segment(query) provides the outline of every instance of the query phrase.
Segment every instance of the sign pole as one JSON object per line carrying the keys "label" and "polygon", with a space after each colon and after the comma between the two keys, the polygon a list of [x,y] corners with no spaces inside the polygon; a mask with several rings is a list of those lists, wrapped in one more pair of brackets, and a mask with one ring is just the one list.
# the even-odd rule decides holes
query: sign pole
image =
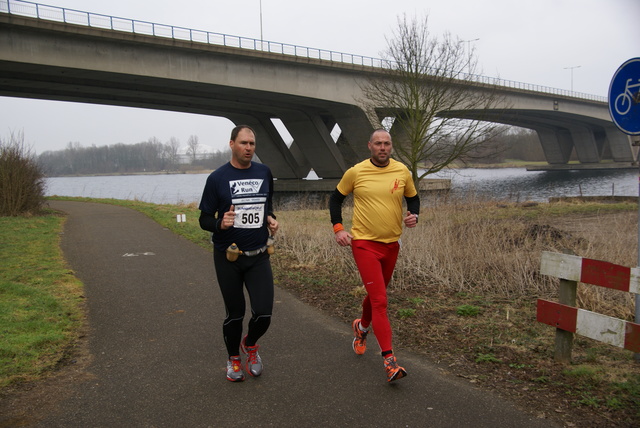
{"label": "sign pole", "polygon": [[[640,57],[630,59],[621,65],[614,75],[610,84],[609,93],[609,109],[611,117],[614,123],[622,132],[632,137],[632,146],[640,146]],[[635,158],[639,165],[638,176],[639,187],[638,204],[638,266],[640,269],[640,158]],[[640,324],[640,295],[636,293],[635,300],[635,322]],[[640,353],[635,353],[634,358],[636,362],[640,362]]]}
{"label": "sign pole", "polygon": [[[638,255],[637,259],[638,259],[637,265],[640,269],[640,159],[636,159],[639,168],[638,171],[638,188],[639,192],[638,201]],[[636,293],[635,298],[635,323],[640,325],[640,295]],[[632,139],[632,146],[640,146],[640,136],[633,136]],[[634,358],[636,362],[640,362],[640,353],[635,353]]]}

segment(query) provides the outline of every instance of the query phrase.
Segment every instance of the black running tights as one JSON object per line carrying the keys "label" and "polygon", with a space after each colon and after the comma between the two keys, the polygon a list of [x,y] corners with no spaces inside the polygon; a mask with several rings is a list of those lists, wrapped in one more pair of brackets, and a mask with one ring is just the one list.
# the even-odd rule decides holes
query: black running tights
{"label": "black running tights", "polygon": [[248,326],[247,338],[245,343],[248,347],[255,345],[258,339],[265,334],[270,325],[273,306],[274,292],[273,276],[270,263],[270,256],[265,252],[253,257],[241,256],[234,262],[228,262],[225,253],[214,249],[214,262],[217,278],[224,302],[226,311],[226,317],[223,324],[223,336],[229,356],[239,355],[239,349],[242,338],[243,322],[246,309],[244,286],[247,290],[252,314]]}

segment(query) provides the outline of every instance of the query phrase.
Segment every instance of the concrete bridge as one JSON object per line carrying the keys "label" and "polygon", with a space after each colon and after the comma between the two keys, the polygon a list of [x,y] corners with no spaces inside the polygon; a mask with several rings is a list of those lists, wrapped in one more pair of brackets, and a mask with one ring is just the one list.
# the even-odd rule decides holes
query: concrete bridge
{"label": "concrete bridge", "polygon": [[[255,128],[259,136],[258,157],[269,164],[278,180],[305,178],[312,167],[319,177],[334,182],[350,165],[369,156],[365,142],[374,127],[356,101],[361,97],[360,85],[369,73],[376,73],[375,59],[217,34],[46,6],[13,0],[0,0],[0,95],[159,109],[225,117],[236,124],[245,123]],[[456,117],[477,118],[534,129],[538,133],[548,162],[553,165],[565,165],[574,149],[581,163],[596,164],[607,151],[616,162],[631,163],[635,158],[629,138],[618,130],[610,119],[606,100],[591,96],[579,97],[558,91],[522,89],[503,83],[491,86],[504,96],[506,110],[484,111],[448,111],[441,114]],[[293,138],[293,143],[285,142],[273,123],[273,117],[281,120]],[[337,124],[341,132],[335,141],[331,134]]]}

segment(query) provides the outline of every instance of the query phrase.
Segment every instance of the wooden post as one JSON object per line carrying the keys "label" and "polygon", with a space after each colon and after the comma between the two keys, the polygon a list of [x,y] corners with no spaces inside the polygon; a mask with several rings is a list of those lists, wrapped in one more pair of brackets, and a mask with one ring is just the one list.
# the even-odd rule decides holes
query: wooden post
{"label": "wooden post", "polygon": [[[572,348],[574,335],[572,332],[567,331],[556,328],[555,345],[555,353],[554,358],[556,362],[565,363],[570,363],[571,361]],[[577,286],[577,282],[563,279],[560,279],[559,292],[559,303],[570,306],[576,307]]]}

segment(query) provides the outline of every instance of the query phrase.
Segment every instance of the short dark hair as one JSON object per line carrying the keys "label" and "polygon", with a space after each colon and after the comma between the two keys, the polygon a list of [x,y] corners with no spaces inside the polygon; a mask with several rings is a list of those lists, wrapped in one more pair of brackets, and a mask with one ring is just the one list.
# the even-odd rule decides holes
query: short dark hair
{"label": "short dark hair", "polygon": [[254,135],[255,138],[256,134],[255,131],[249,126],[247,125],[239,125],[235,127],[234,127],[231,133],[231,135],[230,140],[235,141],[239,133],[242,129],[247,129],[251,131]]}

